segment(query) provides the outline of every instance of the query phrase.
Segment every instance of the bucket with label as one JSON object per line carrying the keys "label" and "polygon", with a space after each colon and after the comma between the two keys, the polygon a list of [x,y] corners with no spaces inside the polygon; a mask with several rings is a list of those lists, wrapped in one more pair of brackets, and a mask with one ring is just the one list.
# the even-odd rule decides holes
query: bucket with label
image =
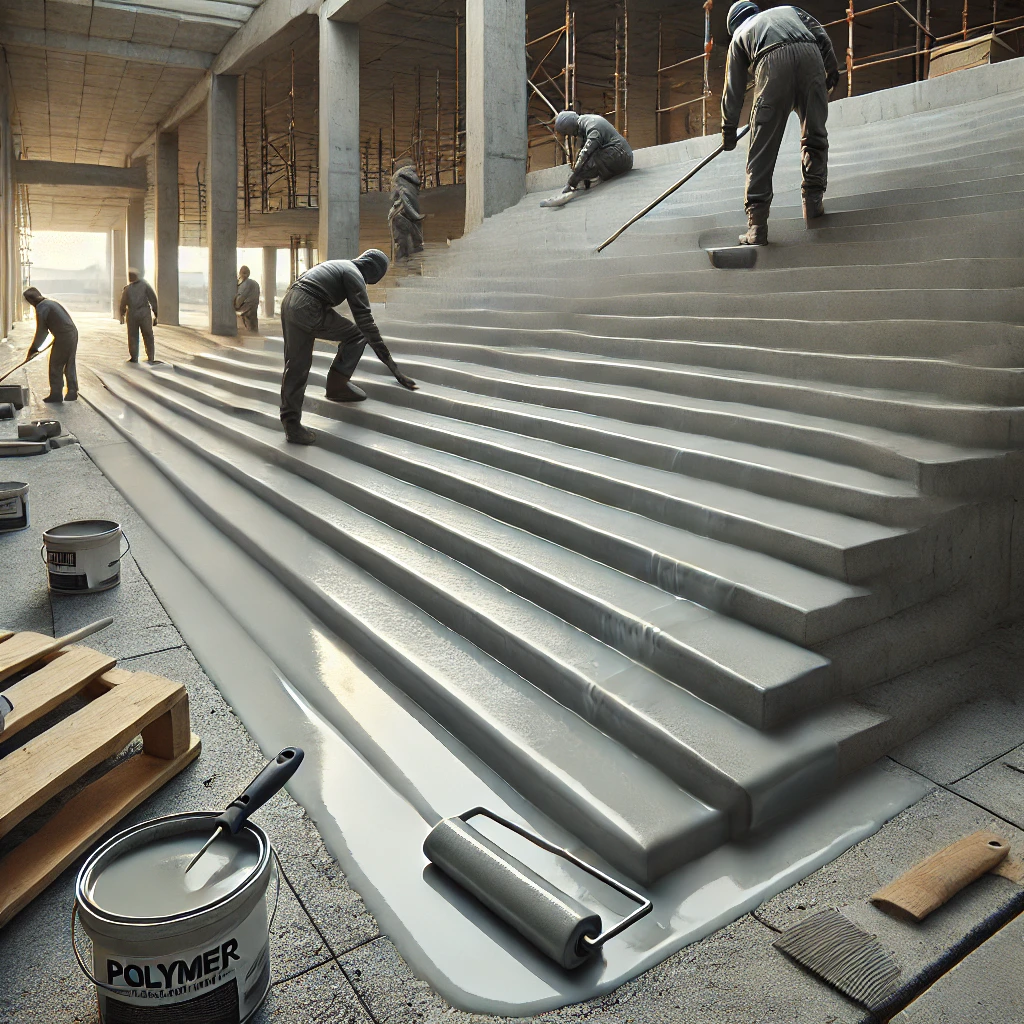
{"label": "bucket with label", "polygon": [[189,874],[186,865],[214,827],[217,812],[177,814],[145,822],[112,838],[91,855],[79,874],[76,890],[78,914],[93,946],[93,970],[80,963],[96,985],[102,1024],[155,1021],[177,1024],[236,1024],[248,1020],[265,998],[270,984],[268,889],[272,871],[270,842],[260,827],[248,821],[237,834],[220,839]]}
{"label": "bucket with label", "polygon": [[[269,913],[267,897],[275,854],[263,829],[247,819],[285,784],[304,758],[301,748],[293,747],[284,749],[225,811],[176,814],[141,823],[111,838],[91,854],[78,875],[71,936],[77,963],[97,988],[101,1024],[240,1024],[251,1019],[270,989],[270,929],[276,909]],[[78,917],[92,943],[92,968],[87,965],[77,945],[75,923]]]}
{"label": "bucket with label", "polygon": [[0,482],[0,533],[22,530],[29,526],[29,484],[22,482],[11,481],[9,482]]}
{"label": "bucket with label", "polygon": [[[44,531],[41,553],[47,566],[50,591],[76,593],[92,593],[108,589],[120,583],[120,563],[131,547],[117,522],[105,520],[82,520],[59,525]],[[125,551],[120,550],[122,539],[126,543]]]}

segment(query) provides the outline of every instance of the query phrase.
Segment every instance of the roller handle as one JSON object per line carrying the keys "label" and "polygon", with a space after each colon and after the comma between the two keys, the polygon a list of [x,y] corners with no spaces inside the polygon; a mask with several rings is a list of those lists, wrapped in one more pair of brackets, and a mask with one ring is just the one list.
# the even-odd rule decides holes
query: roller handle
{"label": "roller handle", "polygon": [[297,747],[289,747],[282,750],[257,776],[244,792],[235,799],[215,820],[216,826],[225,830],[231,834],[236,834],[249,816],[261,807],[282,788],[286,785],[300,765],[304,757],[304,751]]}

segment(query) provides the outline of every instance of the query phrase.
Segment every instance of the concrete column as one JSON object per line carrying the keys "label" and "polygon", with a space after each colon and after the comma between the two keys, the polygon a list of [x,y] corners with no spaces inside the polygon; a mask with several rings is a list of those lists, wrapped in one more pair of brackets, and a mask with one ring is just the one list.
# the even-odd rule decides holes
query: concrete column
{"label": "concrete column", "polygon": [[319,34],[319,208],[318,247],[321,260],[356,257],[359,251],[360,154],[359,143],[359,25],[330,21],[321,7]]}
{"label": "concrete column", "polygon": [[465,231],[470,231],[485,219],[518,202],[525,193],[527,145],[527,127],[525,31],[525,0],[466,0],[466,196]]}
{"label": "concrete column", "polygon": [[[146,275],[145,260],[145,212],[146,198],[145,194],[140,194],[129,200],[127,219],[127,256],[128,266],[137,270],[142,278]],[[132,162],[132,166],[146,166],[145,158]]]}
{"label": "concrete column", "polygon": [[173,325],[179,324],[179,300],[178,257],[179,233],[178,182],[178,137],[176,132],[159,133],[155,146],[153,176],[155,197],[154,270],[154,285],[158,300],[159,323]]}
{"label": "concrete column", "polygon": [[119,315],[120,298],[124,287],[127,283],[127,257],[126,228],[123,221],[122,226],[114,228],[110,233],[111,305],[112,316],[116,319]]}
{"label": "concrete column", "polygon": [[277,248],[264,246],[262,250],[262,278],[261,297],[263,305],[263,316],[267,318],[275,317],[276,284],[277,266]]}
{"label": "concrete column", "polygon": [[211,79],[208,112],[206,174],[207,198],[207,237],[209,253],[208,298],[210,329],[213,334],[231,336],[237,335],[237,320],[233,305],[237,286],[237,207],[238,201],[237,76],[213,75]]}

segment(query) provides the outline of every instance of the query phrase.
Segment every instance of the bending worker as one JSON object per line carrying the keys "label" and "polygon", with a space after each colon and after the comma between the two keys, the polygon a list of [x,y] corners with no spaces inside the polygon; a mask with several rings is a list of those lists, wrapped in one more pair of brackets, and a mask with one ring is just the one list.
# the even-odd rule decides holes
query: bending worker
{"label": "bending worker", "polygon": [[[300,444],[315,444],[315,433],[301,424],[302,405],[316,339],[339,342],[338,352],[327,374],[326,399],[339,402],[363,401],[366,393],[349,382],[367,342],[400,384],[411,390],[417,389],[416,383],[399,371],[373,319],[366,285],[378,283],[387,273],[389,258],[380,250],[370,249],[354,260],[330,260],[314,266],[301,275],[287,291],[281,304],[281,320],[284,339],[284,369],[282,383],[280,415],[288,442]],[[347,301],[355,324],[337,313],[333,307]]]}
{"label": "bending worker", "polygon": [[244,329],[254,333],[258,333],[258,308],[260,297],[260,288],[258,283],[250,278],[250,269],[243,264],[239,269],[238,274],[236,295],[234,301],[234,307]]}
{"label": "bending worker", "polygon": [[[77,400],[78,396],[78,385],[76,369],[76,355],[78,340],[77,327],[63,306],[54,300],[45,298],[37,288],[31,287],[23,292],[23,298],[35,308],[37,325],[35,334],[26,358],[31,358],[40,351],[48,335],[52,333],[53,337],[49,360],[49,394],[43,398],[43,402],[54,403]],[[67,394],[62,394],[65,379],[67,384]]]}
{"label": "bending worker", "polygon": [[772,180],[779,149],[790,113],[795,110],[800,118],[803,210],[805,222],[823,216],[823,197],[827,184],[827,131],[828,95],[840,78],[835,53],[827,33],[815,19],[797,7],[777,7],[762,12],[749,0],[739,0],[728,10],[727,27],[731,38],[726,67],[722,106],[723,144],[726,151],[736,148],[737,128],[750,70],[754,72],[754,94],[750,120],[745,199],[749,230],[738,238],[741,244],[761,245],[767,243],[767,222],[773,195]]}
{"label": "bending worker", "polygon": [[584,188],[589,188],[591,180],[598,179],[605,181],[631,170],[633,165],[633,153],[628,143],[603,116],[591,114],[580,115],[570,110],[564,110],[555,117],[554,130],[567,137],[575,137],[581,144],[578,156],[563,193],[574,191],[582,184]]}
{"label": "bending worker", "polygon": [[139,363],[139,335],[141,330],[148,362],[155,363],[155,343],[153,327],[157,325],[157,297],[151,286],[140,277],[137,270],[129,269],[128,274],[129,282],[122,291],[119,307],[120,321],[123,325],[127,321],[129,363]]}

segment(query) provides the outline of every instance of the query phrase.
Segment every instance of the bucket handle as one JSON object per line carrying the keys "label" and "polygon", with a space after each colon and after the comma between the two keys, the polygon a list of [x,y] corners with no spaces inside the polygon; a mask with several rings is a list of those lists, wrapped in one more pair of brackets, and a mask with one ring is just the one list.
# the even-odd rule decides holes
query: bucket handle
{"label": "bucket handle", "polygon": [[[100,981],[93,976],[81,954],[76,937],[76,925],[80,909],[78,900],[76,895],[73,905],[71,916],[71,942],[75,958],[82,972],[89,981],[98,987],[119,995],[124,995],[125,989],[109,985]],[[275,896],[273,909],[268,922],[268,936],[275,920],[279,904],[281,885],[281,869],[280,860],[276,850],[271,847],[275,863]]]}
{"label": "bucket handle", "polygon": [[[120,553],[116,559],[108,563],[107,568],[111,568],[119,563],[130,552],[131,548],[130,542],[127,536],[122,529],[121,534],[124,541],[127,546],[124,551]],[[40,546],[39,552],[43,563],[48,565],[46,554],[46,547],[45,542]]]}

